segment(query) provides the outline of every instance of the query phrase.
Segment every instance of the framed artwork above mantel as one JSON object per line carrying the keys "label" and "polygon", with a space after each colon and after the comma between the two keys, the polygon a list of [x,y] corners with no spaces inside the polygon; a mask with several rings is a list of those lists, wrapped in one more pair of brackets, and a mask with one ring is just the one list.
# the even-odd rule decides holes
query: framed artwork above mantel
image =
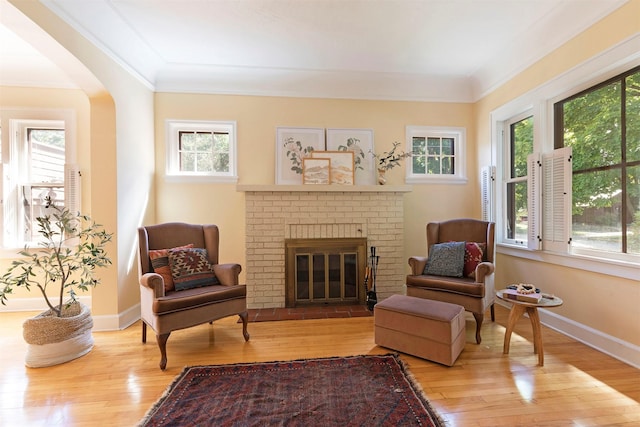
{"label": "framed artwork above mantel", "polygon": [[310,156],[311,151],[321,151],[325,149],[325,132],[324,128],[282,127],[276,127],[276,169],[275,184],[281,185],[303,184],[303,159]]}
{"label": "framed artwork above mantel", "polygon": [[354,153],[354,159],[355,185],[375,185],[377,181],[377,172],[375,166],[375,160],[372,154],[374,151],[374,133],[372,129],[338,128],[328,128],[326,131],[326,150],[331,151],[350,151]]}
{"label": "framed artwork above mantel", "polygon": [[350,151],[314,151],[310,154],[312,158],[320,158],[329,160],[330,178],[330,184],[347,185],[354,185],[354,153]]}
{"label": "framed artwork above mantel", "polygon": [[329,185],[331,182],[331,175],[330,166],[331,160],[328,158],[318,158],[312,157],[310,158],[303,158],[303,184],[324,185]]}
{"label": "framed artwork above mantel", "polygon": [[[275,185],[295,185],[304,183],[303,159],[312,157],[313,152],[322,151],[344,153],[348,152],[353,154],[353,178],[347,185],[377,185],[377,172],[375,166],[375,160],[372,154],[374,150],[374,135],[372,129],[343,128],[327,128],[285,127],[276,127],[276,160]],[[341,155],[336,153],[336,161],[340,161]],[[334,183],[338,182],[337,175],[333,179]],[[344,184],[343,180],[338,180]]]}

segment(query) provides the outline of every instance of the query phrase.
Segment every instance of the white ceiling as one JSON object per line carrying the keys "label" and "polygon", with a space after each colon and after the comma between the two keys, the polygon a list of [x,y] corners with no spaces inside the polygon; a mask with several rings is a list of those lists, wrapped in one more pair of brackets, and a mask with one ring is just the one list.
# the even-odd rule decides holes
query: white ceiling
{"label": "white ceiling", "polygon": [[[622,5],[626,0],[157,0],[41,0],[46,6],[156,91],[169,91],[266,95],[466,102],[474,101]],[[41,56],[42,48],[28,44],[13,22],[9,29],[0,25],[0,85],[73,86],[63,70]]]}

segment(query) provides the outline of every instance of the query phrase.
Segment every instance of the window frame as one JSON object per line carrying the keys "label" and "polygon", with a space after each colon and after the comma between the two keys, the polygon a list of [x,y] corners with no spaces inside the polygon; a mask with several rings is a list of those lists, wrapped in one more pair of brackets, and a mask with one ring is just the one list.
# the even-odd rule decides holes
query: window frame
{"label": "window frame", "polygon": [[64,183],[65,205],[74,210],[81,210],[81,198],[79,168],[77,164],[76,129],[76,116],[74,110],[60,109],[48,109],[44,110],[30,109],[8,109],[0,109],[1,148],[0,153],[0,171],[1,175],[0,196],[3,202],[0,211],[0,257],[14,257],[17,249],[24,249],[25,245],[35,246],[37,242],[25,241],[20,230],[22,227],[16,211],[20,202],[17,188],[20,184],[21,178],[28,166],[26,139],[28,129],[55,128],[64,129],[65,137],[65,160]]}
{"label": "window frame", "polygon": [[423,137],[426,139],[430,137],[443,138],[454,138],[454,174],[438,174],[414,173],[412,161],[408,158],[406,169],[406,176],[405,181],[409,184],[463,184],[467,183],[466,145],[466,128],[462,127],[420,126],[415,126],[411,125],[406,127],[406,152],[413,152],[413,137]]}
{"label": "window frame", "polygon": [[[553,105],[557,102],[632,69],[640,65],[640,59],[636,47],[640,39],[639,34],[584,62],[573,68],[514,98],[491,111],[490,118],[492,148],[491,163],[484,167],[496,167],[496,182],[502,182],[503,168],[503,142],[502,137],[503,121],[532,107],[534,112],[534,152],[539,152],[543,157],[553,152]],[[594,254],[578,253],[574,251],[554,251],[547,248],[536,250],[510,244],[504,241],[502,234],[502,224],[496,224],[496,249],[498,253],[510,256],[529,259],[633,280],[637,279],[640,268],[640,258],[633,255],[621,254],[626,256],[610,256],[602,257],[603,253]],[[491,207],[496,214],[496,222],[503,221],[502,217],[504,213],[502,193],[498,191]]]}
{"label": "window frame", "polygon": [[[165,177],[168,181],[187,182],[208,182],[235,183],[238,181],[237,170],[237,126],[235,121],[211,121],[177,120],[170,119],[166,121],[166,133],[165,140],[166,158]],[[179,170],[179,136],[181,132],[209,132],[213,133],[217,132],[228,133],[229,137],[229,172],[224,172],[215,171],[209,172],[192,172]]]}
{"label": "window frame", "polygon": [[532,172],[529,158],[535,151],[535,135],[534,142],[533,152],[527,154],[527,174],[519,177],[511,177],[511,172],[513,168],[514,153],[512,151],[513,146],[512,135],[512,127],[513,125],[529,118],[533,120],[534,136],[535,134],[536,122],[532,108],[529,108],[503,121],[502,125],[501,138],[503,146],[503,163],[501,185],[501,191],[504,209],[500,210],[502,219],[501,232],[502,239],[505,243],[516,246],[528,247],[531,239],[531,230],[528,230],[526,241],[508,237],[507,228],[509,224],[508,199],[508,188],[509,184],[527,183],[527,201],[528,213],[528,217],[532,216],[530,199],[533,185]]}
{"label": "window frame", "polygon": [[[564,119],[564,112],[562,108],[565,103],[569,102],[589,93],[591,93],[617,82],[620,82],[621,95],[621,118],[626,118],[624,99],[624,89],[623,80],[630,75],[640,73],[640,65],[631,68],[616,75],[600,81],[596,79],[596,83],[566,96],[556,100],[550,105],[553,116],[553,146],[555,151],[570,148],[564,144],[564,134],[560,125],[555,121],[559,118]],[[637,258],[640,262],[640,255],[623,252],[602,251],[594,248],[582,248],[572,245],[569,250],[571,253],[584,255],[594,257],[603,257],[609,259],[621,260]],[[623,131],[626,129],[626,122],[621,123],[621,158],[618,163],[598,166],[597,169],[603,168],[608,170],[620,168],[622,177],[622,193],[626,194],[624,183],[625,172],[627,167],[636,167],[637,164],[629,166],[628,163],[638,163],[638,161],[626,161],[623,154],[626,136]],[[624,221],[621,221],[621,242],[625,242],[626,237],[624,232],[626,228]],[[572,212],[568,211],[568,221],[569,227],[573,227]],[[624,196],[622,199],[622,205],[624,208],[626,201]],[[572,177],[576,172],[570,171]],[[584,173],[586,170],[582,170],[577,173]]]}

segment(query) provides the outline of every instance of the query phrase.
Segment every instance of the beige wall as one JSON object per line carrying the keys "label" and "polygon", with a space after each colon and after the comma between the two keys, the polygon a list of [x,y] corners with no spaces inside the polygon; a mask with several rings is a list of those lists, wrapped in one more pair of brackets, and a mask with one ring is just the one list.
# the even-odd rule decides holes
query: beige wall
{"label": "beige wall", "polygon": [[[467,129],[467,171],[469,183],[461,185],[414,185],[412,192],[405,195],[405,255],[426,253],[425,227],[427,222],[457,216],[479,217],[480,209],[474,128],[472,104],[401,102],[213,95],[158,93],[156,97],[156,156],[157,218],[159,222],[180,220],[217,223],[221,229],[221,255],[229,261],[236,260],[245,261],[244,234],[244,194],[236,191],[234,184],[199,184],[166,182],[163,175],[165,164],[165,119],[211,120],[233,120],[237,122],[239,184],[275,184],[275,127],[369,128],[374,130],[374,145],[377,152],[389,150],[395,140],[405,145],[405,126],[410,125],[463,127]],[[388,184],[404,184],[404,165],[388,172]]]}
{"label": "beige wall", "polygon": [[[584,326],[636,345],[640,345],[640,317],[637,305],[640,300],[640,280],[623,279],[612,275],[598,274],[550,263],[503,255],[497,252],[496,287],[506,284],[524,282],[533,283],[564,298],[565,304],[552,311]],[[491,153],[491,129],[490,114],[494,110],[575,67],[587,60],[600,54],[640,32],[640,0],[632,0],[613,14],[594,25],[586,31],[524,71],[492,93],[475,104],[475,119],[477,123],[477,139],[481,145],[479,149],[484,153]]]}

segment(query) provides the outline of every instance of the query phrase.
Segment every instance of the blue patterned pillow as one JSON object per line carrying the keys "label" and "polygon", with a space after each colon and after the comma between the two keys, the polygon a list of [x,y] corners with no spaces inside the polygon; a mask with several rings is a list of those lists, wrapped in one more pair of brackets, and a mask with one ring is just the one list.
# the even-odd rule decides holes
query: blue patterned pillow
{"label": "blue patterned pillow", "polygon": [[176,291],[177,291],[218,284],[220,284],[214,273],[208,258],[207,250],[202,248],[192,248],[188,249],[171,249],[168,253],[169,263]]}
{"label": "blue patterned pillow", "polygon": [[424,270],[423,274],[456,277],[462,277],[464,269],[465,245],[465,241],[461,242],[451,242],[435,244],[430,249],[427,263]]}

